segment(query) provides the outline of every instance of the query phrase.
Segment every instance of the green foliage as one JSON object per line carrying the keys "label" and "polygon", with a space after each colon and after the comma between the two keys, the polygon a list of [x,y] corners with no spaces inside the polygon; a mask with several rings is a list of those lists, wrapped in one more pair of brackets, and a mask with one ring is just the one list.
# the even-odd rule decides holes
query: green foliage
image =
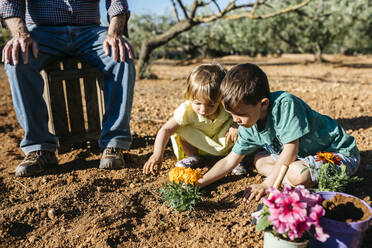
{"label": "green foliage", "polygon": [[162,200],[169,206],[173,208],[176,211],[180,212],[194,209],[195,205],[201,201],[201,195],[202,195],[198,186],[191,185],[183,183],[182,182],[178,184],[170,181],[169,185],[164,184],[163,187],[158,190],[158,193],[162,196]]}
{"label": "green foliage", "polygon": [[[322,53],[342,53],[346,54],[361,53],[372,53],[372,0],[312,0],[309,4],[299,10],[267,19],[253,20],[246,18],[235,20],[221,20],[211,23],[196,26],[187,32],[182,33],[165,45],[158,48],[154,51],[154,58],[188,59],[199,57],[214,57],[232,54],[238,54],[254,56],[258,54],[305,53],[312,53],[318,56],[317,59],[321,59]],[[160,16],[152,15],[132,16],[130,20],[130,29],[131,41],[137,51],[140,51],[141,43],[155,35],[163,33],[172,27],[176,21],[170,12],[168,15]],[[259,8],[257,14],[268,13],[295,3],[295,0],[269,0],[266,8]]]}
{"label": "green foliage", "polygon": [[361,181],[362,179],[356,176],[352,177],[348,175],[347,174],[345,165],[340,166],[329,163],[326,163],[316,169],[318,172],[318,190],[321,191],[346,192],[347,187],[350,183],[357,182]]}
{"label": "green foliage", "polygon": [[4,28],[0,28],[0,46],[4,46],[5,42],[10,39],[10,34],[9,30],[8,30]]}
{"label": "green foliage", "polygon": [[272,225],[270,221],[268,219],[269,213],[270,215],[269,210],[267,206],[264,206],[262,210],[261,215],[262,216],[259,220],[255,228],[256,228],[256,231],[273,231],[272,229]]}
{"label": "green foliage", "polygon": [[[315,167],[314,165],[309,166],[317,173],[318,179],[318,191],[341,192],[345,192],[349,184],[362,181],[363,179],[356,176],[349,176],[346,171],[347,169],[345,165],[341,165],[341,166],[330,163],[326,163],[319,167]],[[302,173],[308,169],[307,167],[300,172]]]}

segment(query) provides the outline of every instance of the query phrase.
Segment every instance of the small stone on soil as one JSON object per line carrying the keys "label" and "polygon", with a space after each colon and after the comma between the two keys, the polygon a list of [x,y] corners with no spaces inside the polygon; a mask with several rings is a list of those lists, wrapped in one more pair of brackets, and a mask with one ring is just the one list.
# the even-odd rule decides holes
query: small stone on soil
{"label": "small stone on soil", "polygon": [[48,216],[50,219],[54,219],[56,217],[56,213],[55,209],[51,208],[53,209],[49,209],[48,212]]}
{"label": "small stone on soil", "polygon": [[35,242],[37,238],[34,236],[30,236],[28,239],[28,240],[30,243],[34,243]]}

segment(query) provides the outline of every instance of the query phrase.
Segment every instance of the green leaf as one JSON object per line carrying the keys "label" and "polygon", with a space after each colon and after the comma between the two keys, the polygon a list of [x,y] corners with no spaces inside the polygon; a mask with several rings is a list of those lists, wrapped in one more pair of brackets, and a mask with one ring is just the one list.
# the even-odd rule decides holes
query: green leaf
{"label": "green leaf", "polygon": [[168,185],[163,185],[163,188],[159,189],[157,193],[161,194],[162,199],[166,204],[168,206],[172,207],[176,211],[182,211],[193,210],[196,205],[201,201],[200,196],[201,198],[201,193],[199,187],[192,185],[188,185],[183,183],[177,184],[172,182]]}
{"label": "green leaf", "polygon": [[271,227],[271,223],[268,219],[268,216],[266,215],[264,216],[262,216],[256,226],[256,231],[261,231],[266,230],[270,225]]}
{"label": "green leaf", "polygon": [[307,170],[309,169],[306,167],[302,169],[300,173],[301,174]]}

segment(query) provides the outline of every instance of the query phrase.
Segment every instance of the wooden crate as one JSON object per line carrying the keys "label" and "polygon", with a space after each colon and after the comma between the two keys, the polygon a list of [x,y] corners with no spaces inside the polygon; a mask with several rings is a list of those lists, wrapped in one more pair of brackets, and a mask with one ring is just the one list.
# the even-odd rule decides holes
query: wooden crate
{"label": "wooden crate", "polygon": [[103,90],[103,77],[100,71],[88,64],[81,62],[75,58],[66,58],[50,64],[41,72],[45,82],[44,95],[49,114],[49,130],[58,137],[58,152],[59,154],[68,152],[75,148],[88,148],[97,147],[97,141],[102,127],[101,126],[105,105]]}

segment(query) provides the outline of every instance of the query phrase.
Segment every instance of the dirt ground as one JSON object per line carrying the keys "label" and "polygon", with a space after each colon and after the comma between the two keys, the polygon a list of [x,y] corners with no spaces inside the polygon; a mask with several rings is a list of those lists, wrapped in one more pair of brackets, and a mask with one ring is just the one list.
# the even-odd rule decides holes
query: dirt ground
{"label": "dirt ground", "polygon": [[[31,178],[16,178],[13,171],[24,156],[18,146],[23,136],[23,131],[17,121],[13,108],[9,86],[2,67],[0,71],[0,239],[0,247],[263,247],[263,233],[255,232],[250,215],[257,208],[257,203],[242,204],[240,200],[246,185],[260,182],[262,179],[251,166],[247,177],[229,175],[222,180],[206,188],[202,204],[193,212],[174,213],[162,203],[156,191],[163,183],[167,182],[167,173],[176,161],[168,145],[162,170],[156,175],[148,176],[142,175],[142,166],[151,154],[153,147],[153,141],[158,129],[172,114],[173,110],[183,101],[181,95],[183,84],[188,74],[197,64],[211,60],[183,62],[158,61],[152,68],[152,72],[159,78],[155,80],[138,80],[136,84],[131,125],[134,140],[132,149],[126,153],[127,168],[117,171],[105,171],[97,169],[100,155],[88,150],[76,150],[58,157],[60,166],[50,170],[44,175]],[[314,64],[310,55],[293,55],[287,54],[277,58],[261,57],[255,58],[231,56],[213,60],[222,63],[229,68],[236,63],[251,62],[259,64],[268,75],[272,90],[285,90],[302,98],[317,111],[337,119],[351,135],[355,137],[361,153],[361,166],[357,175],[365,179],[361,182],[352,186],[348,192],[371,203],[372,183],[372,56],[325,56],[332,63]],[[372,232],[369,227],[362,247],[372,247]],[[202,165],[204,173],[214,163],[212,159],[204,159]]]}

